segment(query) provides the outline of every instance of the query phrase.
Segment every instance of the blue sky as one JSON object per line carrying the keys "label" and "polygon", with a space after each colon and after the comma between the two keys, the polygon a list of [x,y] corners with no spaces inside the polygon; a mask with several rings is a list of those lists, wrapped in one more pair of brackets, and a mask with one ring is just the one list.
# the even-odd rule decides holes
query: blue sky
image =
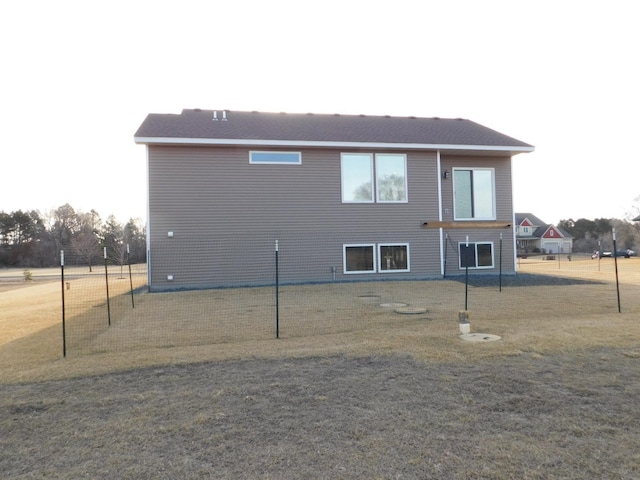
{"label": "blue sky", "polygon": [[6,2],[0,9],[0,40],[4,48],[1,99],[2,162],[0,210],[35,209],[45,212],[67,202],[83,212],[94,208],[104,217],[114,213],[120,220],[145,216],[145,150],[133,143],[133,134],[148,113],[178,113],[184,108],[302,112],[467,118],[536,146],[536,152],[514,157],[514,202],[516,211],[531,212],[549,223],[568,218],[624,217],[638,212],[640,160],[636,142],[640,128],[640,70],[636,66],[640,36],[634,2],[552,1],[331,1],[114,1],[107,3],[38,0],[31,2]]}

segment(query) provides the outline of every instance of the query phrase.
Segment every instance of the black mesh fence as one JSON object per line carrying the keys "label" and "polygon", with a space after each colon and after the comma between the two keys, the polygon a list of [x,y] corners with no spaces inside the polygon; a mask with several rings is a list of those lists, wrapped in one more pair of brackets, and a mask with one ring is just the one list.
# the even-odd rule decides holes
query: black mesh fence
{"label": "black mesh fence", "polygon": [[[467,277],[465,269],[443,277],[423,267],[439,260],[431,258],[427,242],[364,242],[354,239],[348,243],[336,243],[328,237],[320,239],[246,235],[222,238],[166,238],[149,252],[147,264],[128,263],[126,256],[114,257],[98,249],[90,267],[82,256],[64,251],[64,266],[60,270],[64,351],[71,355],[141,349],[204,345],[347,333],[379,328],[382,336],[387,329],[413,328],[434,321],[457,322],[458,311],[468,308],[476,318],[489,318],[497,312],[508,317],[617,313],[619,301],[623,310],[640,312],[637,291],[640,280],[640,259],[591,259],[589,255],[517,259],[518,273],[474,270]],[[354,252],[360,256],[356,273],[344,272],[350,267],[346,245],[358,245]],[[401,259],[390,259],[389,251]]]}

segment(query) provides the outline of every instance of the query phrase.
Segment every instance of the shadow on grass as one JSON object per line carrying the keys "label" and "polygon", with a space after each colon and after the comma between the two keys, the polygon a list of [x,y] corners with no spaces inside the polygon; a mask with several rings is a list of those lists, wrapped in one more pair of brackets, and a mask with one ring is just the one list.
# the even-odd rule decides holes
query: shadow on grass
{"label": "shadow on grass", "polygon": [[[517,273],[519,274],[502,275],[502,280],[499,275],[491,274],[484,275],[480,274],[468,275],[468,285],[476,287],[486,287],[493,286],[498,287],[501,280],[503,288],[504,287],[549,286],[589,285],[602,285],[607,283],[605,282],[583,279],[579,279],[567,277]],[[460,275],[446,276],[447,280],[455,281],[465,283],[466,275]]]}

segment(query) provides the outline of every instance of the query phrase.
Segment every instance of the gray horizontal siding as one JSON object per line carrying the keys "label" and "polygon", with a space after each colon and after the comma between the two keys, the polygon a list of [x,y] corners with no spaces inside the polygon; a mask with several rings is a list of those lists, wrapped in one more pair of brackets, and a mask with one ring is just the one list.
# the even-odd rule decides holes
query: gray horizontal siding
{"label": "gray horizontal siding", "polygon": [[[442,171],[447,170],[451,171],[455,168],[495,168],[496,205],[496,219],[513,221],[513,206],[511,157],[449,156],[443,156],[441,158],[441,165]],[[503,234],[502,249],[502,272],[514,272],[513,227],[506,229],[491,229],[449,230],[445,232],[457,249],[457,242],[466,241],[467,235],[470,242],[494,242],[494,268],[478,270],[484,273],[498,272],[500,265],[500,234]],[[442,181],[443,209],[443,221],[454,221],[453,192],[453,180],[450,178]],[[457,256],[457,251],[453,249],[450,242],[447,254],[447,273],[456,274],[460,272]]]}
{"label": "gray horizontal siding", "polygon": [[[407,152],[408,204],[342,204],[341,198],[340,150],[302,150],[302,165],[269,165],[249,164],[249,149],[229,147],[149,146],[149,219],[151,278],[152,289],[261,284],[273,282],[274,241],[279,240],[281,277],[283,282],[331,281],[334,268],[337,280],[409,278],[421,278],[440,274],[440,232],[420,228],[424,221],[438,218],[438,179],[435,152]],[[343,243],[393,243],[410,243],[411,272],[356,275],[345,275],[342,271]],[[167,275],[174,275],[173,282],[167,280]],[[173,239],[166,236],[169,231],[174,233]]]}

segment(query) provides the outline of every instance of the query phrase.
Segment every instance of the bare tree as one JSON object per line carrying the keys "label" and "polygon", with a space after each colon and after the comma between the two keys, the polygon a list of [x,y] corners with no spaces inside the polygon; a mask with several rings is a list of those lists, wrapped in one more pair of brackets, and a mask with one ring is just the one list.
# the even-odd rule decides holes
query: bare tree
{"label": "bare tree", "polygon": [[76,254],[89,266],[89,272],[92,272],[92,265],[96,262],[99,257],[99,242],[98,238],[94,233],[82,231],[71,238],[71,245]]}

